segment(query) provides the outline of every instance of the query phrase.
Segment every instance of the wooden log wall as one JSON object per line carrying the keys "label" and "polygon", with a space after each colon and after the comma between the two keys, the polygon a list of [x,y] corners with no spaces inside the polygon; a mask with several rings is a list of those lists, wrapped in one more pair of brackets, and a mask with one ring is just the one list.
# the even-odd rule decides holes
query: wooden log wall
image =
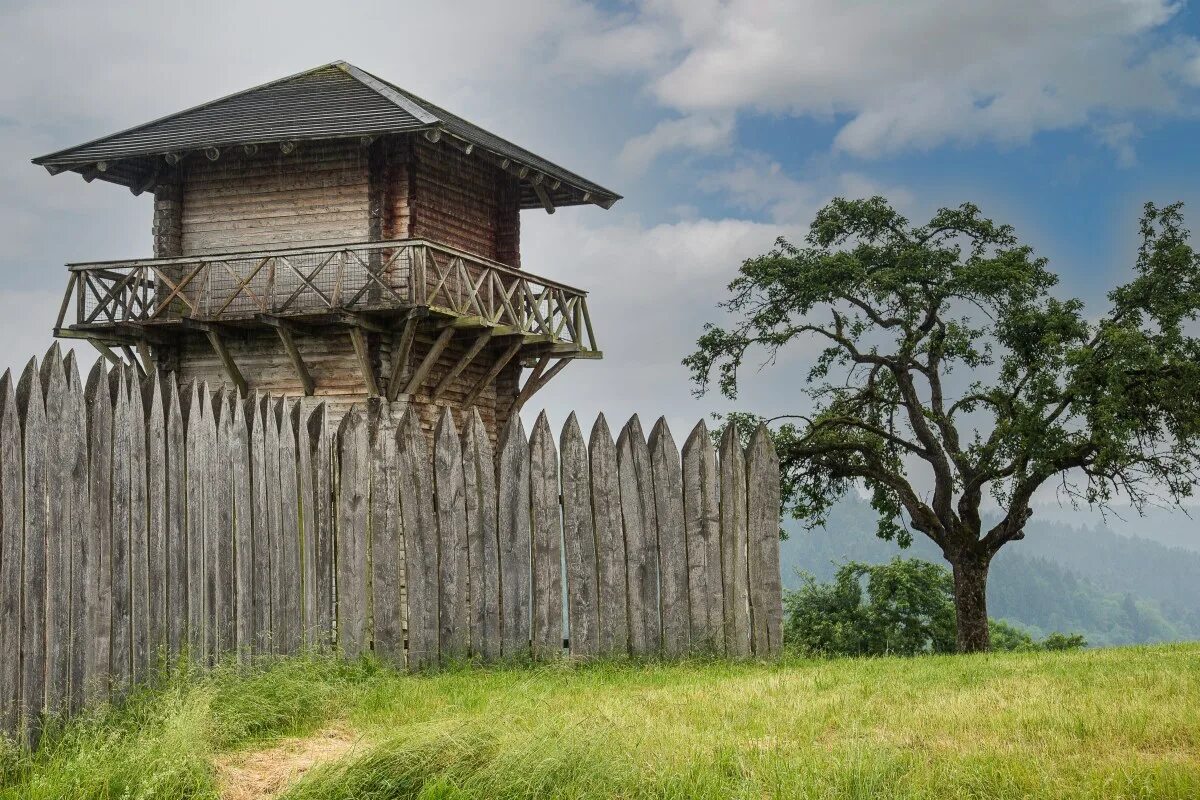
{"label": "wooden log wall", "polygon": [[197,666],[332,647],[349,658],[368,653],[413,670],[451,661],[545,660],[623,655],[669,659],[693,654],[772,659],[781,649],[782,613],[778,547],[779,465],[765,428],[757,431],[746,449],[731,435],[715,448],[702,422],[679,450],[665,420],[657,421],[648,440],[634,416],[614,439],[602,415],[586,437],[573,414],[557,437],[543,413],[527,437],[519,415],[510,418],[496,447],[477,409],[460,425],[446,408],[431,437],[416,406],[379,400],[352,406],[334,431],[325,407],[256,393],[249,397],[198,383],[96,363],[83,383],[72,354],[63,359],[56,344],[40,364],[32,359],[18,380],[0,376],[0,732],[35,745],[47,719],[123,695],[184,660]]}

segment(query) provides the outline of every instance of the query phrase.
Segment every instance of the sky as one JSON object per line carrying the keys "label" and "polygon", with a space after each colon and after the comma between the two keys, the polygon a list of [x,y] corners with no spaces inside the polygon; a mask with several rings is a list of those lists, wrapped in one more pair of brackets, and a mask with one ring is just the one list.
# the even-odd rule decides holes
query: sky
{"label": "sky", "polygon": [[[1061,290],[1102,312],[1106,290],[1129,277],[1140,205],[1185,200],[1199,220],[1200,20],[1194,7],[1166,0],[904,0],[655,0],[589,3],[572,0],[419,3],[207,2],[202,4],[0,0],[0,251],[0,367],[17,367],[48,345],[69,262],[150,256],[151,200],[99,181],[87,185],[72,172],[52,178],[30,158],[339,58],[375,73],[624,195],[610,211],[595,206],[522,212],[523,267],[585,289],[605,360],[573,363],[531,402],[559,425],[573,408],[587,425],[602,410],[615,426],[636,411],[647,423],[665,414],[680,443],[700,417],[732,407],[716,396],[693,397],[681,358],[688,354],[743,259],[764,252],[780,234],[798,240],[817,209],[832,197],[885,196],[914,221],[969,200],[997,221],[1010,223],[1062,276]],[[795,411],[809,353],[798,347],[761,372],[748,370],[738,408],[769,415]]]}

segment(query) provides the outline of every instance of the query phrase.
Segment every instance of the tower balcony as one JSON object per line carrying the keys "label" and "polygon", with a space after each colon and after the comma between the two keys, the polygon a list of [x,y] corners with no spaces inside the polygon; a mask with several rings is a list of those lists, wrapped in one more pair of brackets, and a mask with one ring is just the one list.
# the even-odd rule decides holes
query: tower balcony
{"label": "tower balcony", "polygon": [[[184,377],[231,383],[244,393],[257,388],[284,394],[325,395],[346,401],[373,396],[466,406],[485,402],[505,413],[512,393],[517,407],[573,359],[601,359],[583,290],[424,239],[407,239],[313,247],[248,251],[180,257],[70,264],[68,281],[54,329],[56,337],[90,340],[110,360],[177,371]],[[517,389],[511,368],[532,367],[524,388]],[[213,367],[204,367],[206,350]]]}

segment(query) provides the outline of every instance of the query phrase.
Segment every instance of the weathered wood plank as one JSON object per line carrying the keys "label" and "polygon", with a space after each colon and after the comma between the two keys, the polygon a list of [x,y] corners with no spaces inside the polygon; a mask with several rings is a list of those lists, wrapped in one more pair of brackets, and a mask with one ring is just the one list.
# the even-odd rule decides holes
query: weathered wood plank
{"label": "weathered wood plank", "polygon": [[24,528],[23,519],[23,467],[21,426],[18,418],[13,381],[10,370],[6,370],[0,380],[0,733],[15,735],[18,729],[20,701],[21,672],[22,574]]}
{"label": "weathered wood plank", "polygon": [[280,481],[281,531],[280,553],[282,560],[279,572],[280,580],[281,623],[278,628],[281,652],[291,654],[299,650],[301,642],[301,535],[299,509],[296,441],[291,423],[292,407],[295,401],[277,401],[275,412],[279,428],[279,441],[278,456]]}
{"label": "weathered wood plank", "polygon": [[439,649],[438,600],[438,549],[437,518],[433,499],[434,489],[432,469],[424,433],[421,429],[418,413],[409,406],[401,419],[396,432],[402,523],[405,539],[405,566],[408,613],[408,665],[410,670],[419,670],[437,662]]}
{"label": "weathered wood plank", "polygon": [[367,615],[367,538],[370,466],[368,432],[361,405],[355,404],[343,419],[338,432],[340,477],[336,539],[337,565],[337,623],[338,645],[343,655],[353,658],[364,652],[368,646]]}
{"label": "weathered wood plank", "polygon": [[266,399],[256,391],[244,404],[247,419],[250,448],[252,518],[251,516],[253,573],[253,651],[255,655],[269,653],[271,648],[271,566],[270,532],[267,508],[267,483],[265,433]]}
{"label": "weathered wood plank", "polygon": [[46,678],[46,709],[50,715],[57,715],[66,710],[69,702],[70,657],[71,557],[72,498],[66,497],[62,489],[70,486],[70,468],[74,460],[69,450],[71,440],[67,433],[69,407],[66,376],[58,346],[55,342],[42,361],[38,390],[44,399],[46,439],[46,483],[54,488],[54,496],[46,509],[45,583],[46,601],[45,638]]}
{"label": "weathered wood plank", "polygon": [[89,451],[88,535],[82,552],[85,575],[88,627],[86,635],[88,656],[85,662],[85,694],[88,698],[107,699],[109,695],[111,666],[112,585],[112,442],[113,404],[108,390],[109,378],[102,361],[98,360],[90,374],[85,394],[88,407]]}
{"label": "weathered wood plank", "polygon": [[559,503],[560,488],[558,456],[546,414],[541,412],[530,435],[530,489],[532,564],[532,649],[535,658],[546,659],[561,655],[563,648],[562,547],[562,521]]}
{"label": "weathered wood plank", "polygon": [[724,652],[724,636],[720,547],[720,493],[717,457],[706,425],[702,419],[692,431],[684,445],[682,454],[684,515],[687,552],[690,620],[692,649],[700,652],[719,653]]}
{"label": "weathered wood plank", "polygon": [[507,659],[520,658],[529,654],[531,631],[530,575],[531,561],[531,533],[529,444],[518,414],[512,414],[503,434],[498,467],[498,535],[500,559],[503,657]]}
{"label": "weathered wood plank", "polygon": [[269,590],[271,614],[270,619],[270,653],[281,653],[283,646],[281,632],[285,624],[283,620],[284,604],[283,600],[285,560],[282,527],[282,510],[280,493],[279,444],[279,420],[276,413],[276,399],[268,393],[263,399],[261,408],[264,426],[264,463],[267,530],[271,569]]}
{"label": "weathered wood plank", "polygon": [[151,665],[158,664],[166,644],[168,563],[167,558],[168,475],[167,456],[167,432],[163,399],[163,382],[158,369],[152,369],[144,388],[143,405],[146,416],[145,434],[146,440],[147,507],[147,576],[148,631]]}
{"label": "weathered wood plank", "polygon": [[626,545],[630,652],[637,656],[657,655],[661,646],[661,623],[658,604],[659,581],[656,533],[657,527],[649,450],[638,418],[635,414],[622,429],[617,442],[619,480],[621,489],[621,506]]}
{"label": "weathered wood plank", "polygon": [[469,563],[462,450],[451,410],[447,407],[441,415],[435,433],[434,472],[435,500],[439,538],[439,640],[441,657],[451,659],[463,659],[470,653],[470,623],[468,575]]}
{"label": "weathered wood plank", "polygon": [[132,675],[132,618],[130,530],[131,526],[130,488],[131,462],[131,422],[126,368],[112,370],[109,375],[109,388],[113,406],[112,473],[112,617],[111,672],[113,687],[119,696],[130,688]]}
{"label": "weathered wood plank", "polygon": [[16,388],[17,407],[22,429],[23,451],[24,515],[22,603],[22,662],[20,699],[21,723],[28,743],[35,744],[40,734],[45,703],[46,631],[46,613],[47,439],[45,408],[39,382],[37,362],[35,357],[29,361]]}
{"label": "weathered wood plank", "polygon": [[375,652],[387,661],[400,665],[404,664],[403,551],[403,532],[401,527],[396,427],[386,402],[375,400],[368,403],[368,427],[370,442],[371,472],[370,507],[370,559],[372,574],[373,639]]}
{"label": "weathered wood plank", "polygon": [[145,681],[151,670],[149,574],[147,467],[146,426],[141,381],[137,368],[130,366],[126,371],[129,406],[128,412],[130,526],[130,576],[131,684],[136,685]]}
{"label": "weathered wood plank", "polygon": [[479,411],[473,408],[468,413],[463,435],[463,463],[468,543],[468,590],[470,602],[471,654],[488,662],[494,661],[501,656],[500,581],[497,529],[497,490],[495,466],[491,442]]}
{"label": "weathered wood plank", "polygon": [[230,412],[228,454],[231,464],[231,487],[234,516],[232,535],[233,540],[234,576],[233,598],[235,615],[234,620],[233,642],[239,661],[248,661],[253,652],[254,620],[254,579],[253,498],[251,474],[250,434],[245,413],[246,399],[235,395]]}
{"label": "weathered wood plank", "polygon": [[572,411],[560,436],[563,532],[566,574],[569,643],[572,656],[591,657],[600,653],[600,634],[597,559],[589,455],[576,416]]}
{"label": "weathered wood plank", "polygon": [[298,504],[300,517],[301,593],[300,603],[301,623],[301,641],[304,646],[310,648],[315,644],[315,574],[314,565],[316,524],[313,515],[313,476],[312,453],[308,428],[304,422],[306,401],[301,400],[292,405],[289,420],[296,443]]}
{"label": "weathered wood plank", "polygon": [[200,389],[199,436],[195,455],[189,450],[189,468],[196,468],[200,474],[202,561],[202,582],[191,589],[193,595],[201,594],[203,598],[202,637],[202,650],[197,655],[196,663],[213,663],[218,651],[218,621],[220,600],[219,591],[220,570],[219,513],[219,471],[217,467],[217,432],[212,393],[208,382],[203,382]]}
{"label": "weathered wood plank", "polygon": [[201,387],[193,380],[181,400],[184,417],[185,434],[187,561],[187,576],[185,588],[188,599],[187,649],[190,660],[200,665],[204,662],[206,644],[205,563],[204,521],[205,516],[204,487],[206,475],[205,465],[208,457],[203,439]]}
{"label": "weathered wood plank", "polygon": [[779,554],[780,466],[769,430],[761,423],[752,436],[746,453],[748,536],[748,570],[752,639],[755,657],[774,658],[782,652],[782,593]]}
{"label": "weathered wood plank", "polygon": [[622,516],[617,450],[604,415],[599,414],[589,436],[589,455],[594,529],[597,552],[597,563],[599,620],[598,653],[607,656],[628,654],[629,646],[626,546]]}
{"label": "weathered wood plank", "polygon": [[315,643],[323,648],[332,644],[334,599],[333,592],[334,558],[333,485],[331,438],[327,430],[327,407],[323,401],[313,409],[307,421],[313,457],[314,515],[316,521],[315,540],[316,555],[314,561],[315,579],[316,625]]}
{"label": "weathered wood plank", "polygon": [[241,403],[236,390],[223,386],[212,397],[212,411],[213,456],[210,465],[210,507],[211,521],[208,532],[213,536],[212,552],[214,560],[210,569],[209,580],[215,605],[211,613],[214,636],[210,650],[213,658],[219,660],[223,654],[236,652],[235,625],[236,601],[234,593],[235,581],[235,514],[233,476],[234,468],[230,450],[232,434],[232,406]]}
{"label": "weathered wood plank", "polygon": [[747,565],[747,522],[745,458],[734,427],[728,424],[720,442],[720,529],[722,561],[723,609],[725,628],[725,652],[729,657],[744,658],[751,655]]}
{"label": "weathered wood plank", "polygon": [[690,648],[690,612],[688,590],[688,570],[683,501],[682,474],[679,452],[665,419],[660,417],[653,428],[649,441],[658,541],[658,555],[660,574],[660,605],[662,624],[663,651],[666,656],[676,658],[686,654]]}
{"label": "weathered wood plank", "polygon": [[165,380],[164,414],[166,427],[166,464],[167,484],[166,507],[166,630],[168,659],[172,665],[179,659],[187,644],[187,624],[190,619],[190,600],[187,588],[189,558],[187,512],[188,485],[186,463],[186,427],[184,421],[179,388],[174,375]]}
{"label": "weathered wood plank", "polygon": [[74,352],[70,350],[64,360],[64,369],[68,389],[64,428],[60,434],[67,442],[66,452],[69,464],[62,502],[70,508],[69,528],[66,533],[71,559],[70,592],[70,623],[71,637],[70,668],[70,707],[74,712],[82,707],[85,699],[86,621],[86,588],[84,570],[82,561],[87,528],[87,418],[83,390]]}

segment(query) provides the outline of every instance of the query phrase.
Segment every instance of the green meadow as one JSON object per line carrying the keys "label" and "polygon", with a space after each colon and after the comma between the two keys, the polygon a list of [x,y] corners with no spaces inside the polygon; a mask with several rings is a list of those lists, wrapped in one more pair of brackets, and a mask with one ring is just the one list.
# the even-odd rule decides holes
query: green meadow
{"label": "green meadow", "polygon": [[668,664],[616,663],[454,669],[413,677],[368,660],[343,664],[331,658],[303,657],[245,669],[227,665],[202,675],[177,677],[48,732],[44,746],[31,756],[10,746],[0,757],[0,798],[220,798],[222,789],[216,763],[334,728],[353,738],[352,747],[306,772],[279,796],[289,798],[874,798],[1200,798],[1200,643],[1065,652],[825,660],[785,659],[777,664],[698,662]]}

